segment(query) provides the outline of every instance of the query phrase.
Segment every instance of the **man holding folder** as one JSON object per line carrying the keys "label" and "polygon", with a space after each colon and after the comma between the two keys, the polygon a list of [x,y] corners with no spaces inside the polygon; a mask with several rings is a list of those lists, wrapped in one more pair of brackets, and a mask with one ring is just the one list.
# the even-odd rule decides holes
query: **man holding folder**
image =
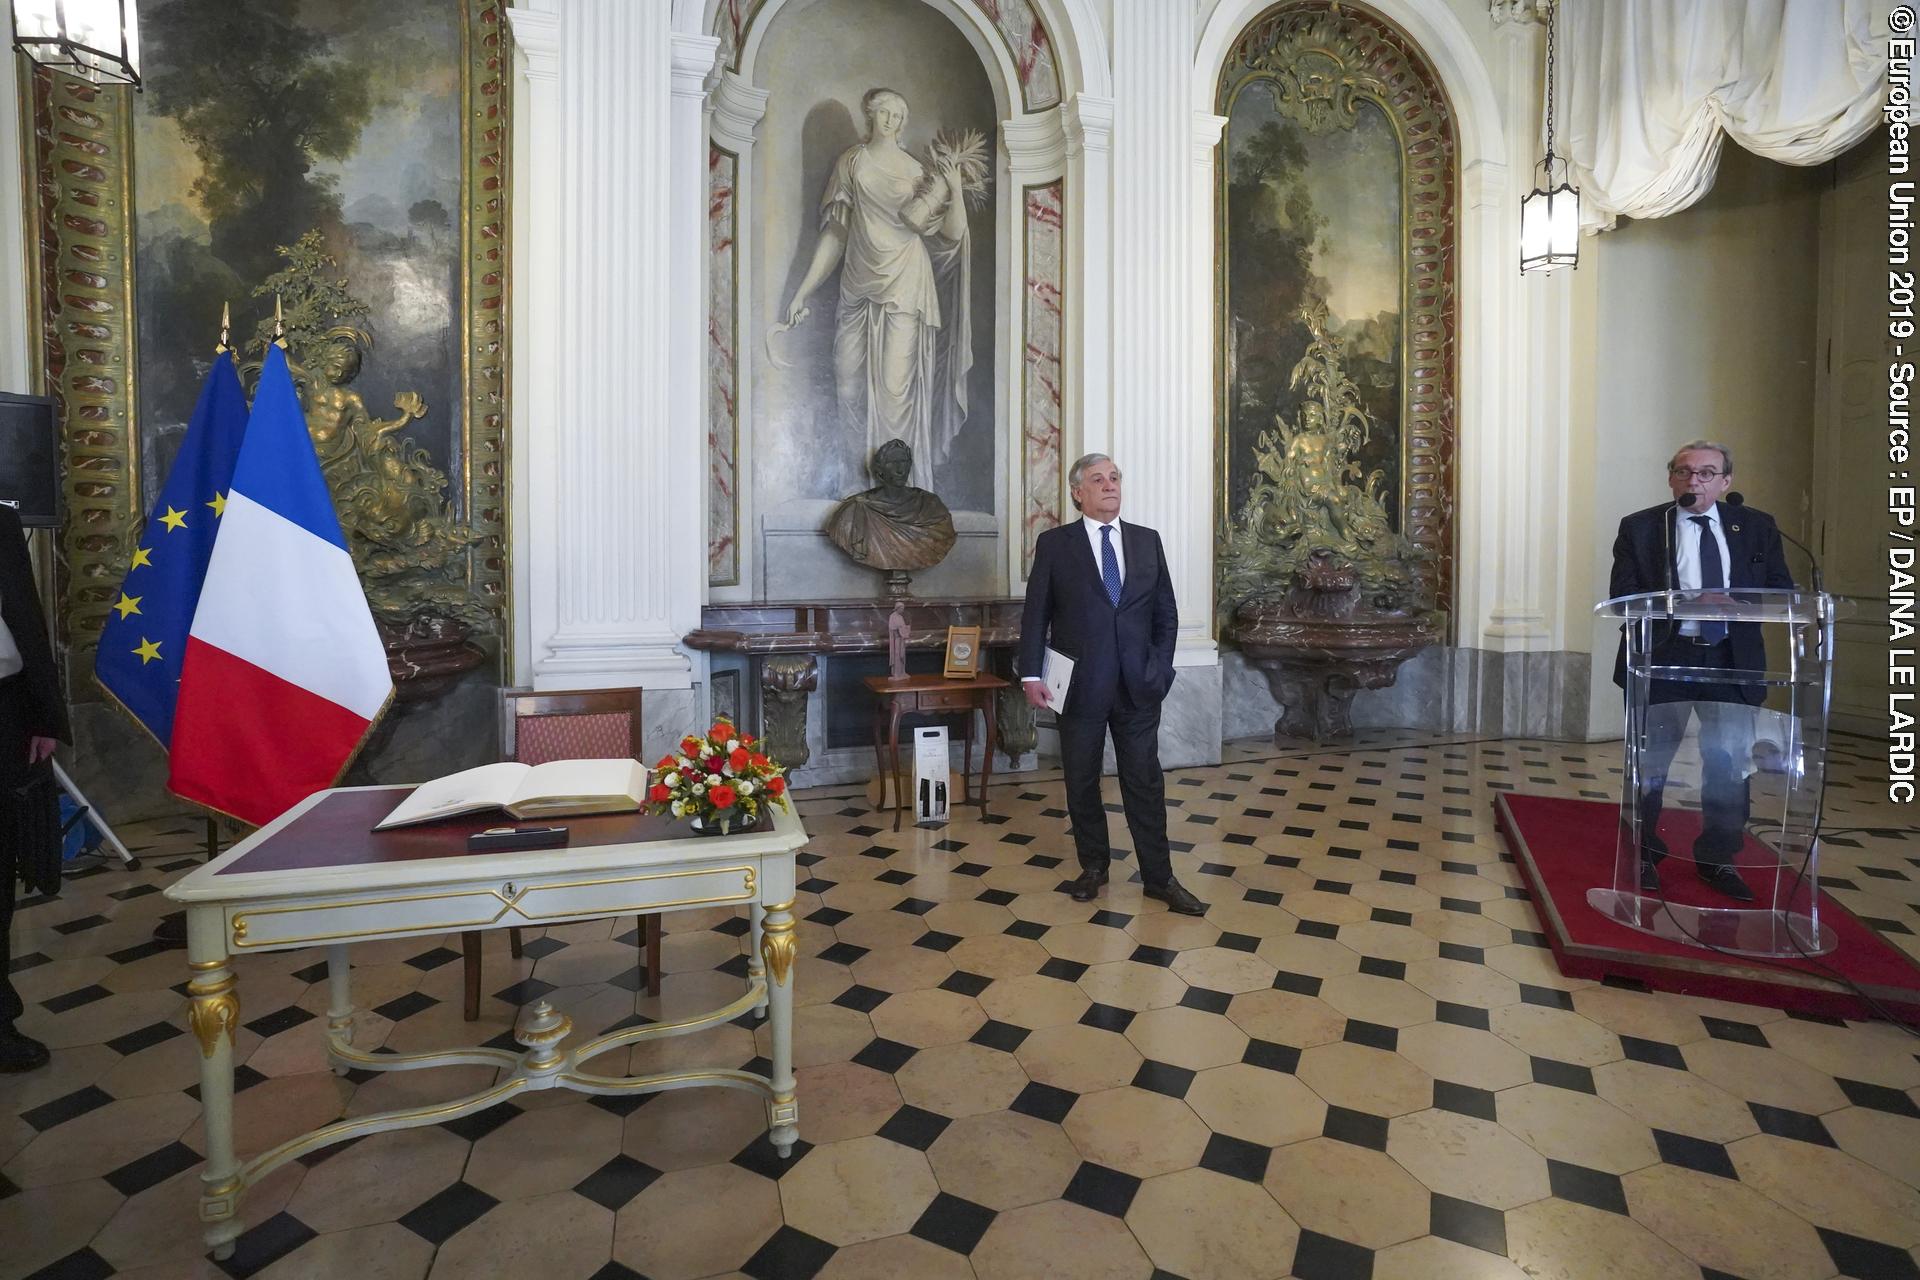
{"label": "man holding folder", "polygon": [[1174,913],[1203,915],[1206,906],[1174,879],[1168,850],[1163,775],[1157,752],[1160,708],[1172,684],[1177,607],[1160,540],[1155,530],[1120,522],[1121,472],[1108,456],[1095,453],[1080,458],[1069,471],[1070,494],[1083,518],[1039,534],[1025,600],[1019,666],[1027,699],[1036,708],[1050,707],[1045,660],[1049,648],[1074,662],[1063,706],[1055,706],[1071,826],[1082,871],[1068,889],[1075,901],[1091,901],[1108,880],[1111,851],[1100,783],[1104,739],[1111,731],[1127,825],[1134,844],[1146,896],[1165,902]]}

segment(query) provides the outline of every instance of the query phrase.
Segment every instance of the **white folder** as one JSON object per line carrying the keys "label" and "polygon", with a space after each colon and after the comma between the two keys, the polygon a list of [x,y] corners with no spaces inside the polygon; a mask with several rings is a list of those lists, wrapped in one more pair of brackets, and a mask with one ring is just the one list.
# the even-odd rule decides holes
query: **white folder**
{"label": "white folder", "polygon": [[1075,661],[1048,646],[1044,653],[1042,677],[1046,688],[1048,709],[1058,713],[1063,709],[1070,686]]}

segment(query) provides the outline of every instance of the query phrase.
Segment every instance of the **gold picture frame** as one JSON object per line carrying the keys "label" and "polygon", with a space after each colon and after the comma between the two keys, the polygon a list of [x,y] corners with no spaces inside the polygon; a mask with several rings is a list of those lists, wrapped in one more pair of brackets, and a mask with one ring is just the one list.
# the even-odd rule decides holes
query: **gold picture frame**
{"label": "gold picture frame", "polygon": [[978,626],[949,626],[947,634],[943,674],[946,679],[971,679],[979,675],[981,654],[980,638],[982,629]]}

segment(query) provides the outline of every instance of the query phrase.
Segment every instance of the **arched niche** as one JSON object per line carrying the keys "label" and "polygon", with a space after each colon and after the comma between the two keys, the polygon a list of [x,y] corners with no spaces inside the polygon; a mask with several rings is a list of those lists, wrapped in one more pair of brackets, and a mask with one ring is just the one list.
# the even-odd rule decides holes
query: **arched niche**
{"label": "arched niche", "polygon": [[[1225,121],[1214,168],[1216,224],[1216,510],[1222,546],[1238,526],[1255,470],[1259,434],[1281,423],[1300,430],[1309,396],[1293,379],[1316,334],[1332,339],[1369,426],[1343,474],[1326,479],[1377,492],[1394,528],[1426,556],[1417,570],[1433,602],[1446,609],[1452,600],[1459,374],[1459,136],[1454,110],[1434,66],[1410,36],[1373,9],[1329,0],[1288,0],[1263,10],[1240,30],[1221,56],[1211,107]],[[1224,583],[1218,595],[1223,613],[1238,603]]]}
{"label": "arched niche", "polygon": [[[806,224],[796,246],[803,254],[813,241],[820,193],[815,173],[791,180],[792,155],[770,151],[780,130],[770,126],[769,67],[807,13],[839,0],[723,0],[709,12],[709,32],[719,40],[718,78],[710,98],[708,172],[709,405],[708,597],[715,602],[853,593],[831,581],[839,573],[856,591],[868,584],[818,539],[810,502],[825,502],[845,492],[822,492],[803,503],[765,477],[787,478],[788,457],[756,481],[756,452],[773,452],[774,392],[791,393],[790,369],[768,378],[771,362],[819,359],[820,328],[833,329],[837,286],[831,280],[810,299],[812,335],[776,330],[799,273],[790,261],[769,261],[775,239],[784,253],[797,216]],[[1069,123],[1062,96],[1074,88],[1077,59],[1059,57],[1043,15],[1027,2],[984,5],[975,0],[920,0],[891,19],[941,21],[973,55],[992,101],[984,126],[993,167],[988,219],[972,238],[992,273],[973,290],[988,315],[971,352],[976,367],[966,429],[983,416],[991,447],[968,454],[959,548],[936,570],[967,594],[998,594],[1018,587],[1034,533],[1056,522],[1064,505],[1060,472],[1070,316],[1066,285]],[[841,458],[831,471],[846,492],[870,483]],[[781,554],[800,554],[796,572],[783,572]],[[932,576],[915,591],[941,592],[942,579]],[[763,180],[782,169],[777,191]],[[898,83],[911,104],[914,84]]]}

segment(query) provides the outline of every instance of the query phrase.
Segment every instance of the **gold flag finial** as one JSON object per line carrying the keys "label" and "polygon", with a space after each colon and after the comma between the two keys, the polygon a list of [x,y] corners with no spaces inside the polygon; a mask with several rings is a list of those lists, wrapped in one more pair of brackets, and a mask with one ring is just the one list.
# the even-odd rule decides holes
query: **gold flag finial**
{"label": "gold flag finial", "polygon": [[287,343],[285,342],[281,295],[276,291],[275,298],[275,318],[274,343],[285,351]]}
{"label": "gold flag finial", "polygon": [[223,300],[222,316],[220,324],[220,337],[215,349],[216,355],[230,353],[229,339],[230,323],[230,304]]}

